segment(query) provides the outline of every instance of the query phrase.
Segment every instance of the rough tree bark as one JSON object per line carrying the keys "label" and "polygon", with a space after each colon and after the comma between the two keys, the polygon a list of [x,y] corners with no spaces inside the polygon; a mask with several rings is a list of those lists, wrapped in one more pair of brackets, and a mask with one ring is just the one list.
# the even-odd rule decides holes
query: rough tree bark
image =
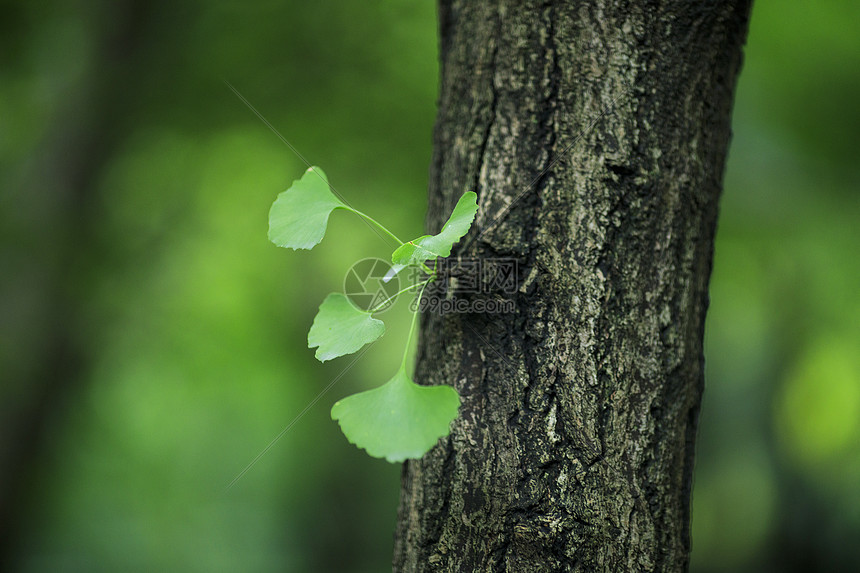
{"label": "rough tree bark", "polygon": [[[519,263],[514,313],[424,314],[416,375],[421,384],[453,383],[463,398],[452,433],[422,459],[405,463],[394,558],[394,571],[686,571],[690,552],[689,516],[695,435],[703,384],[703,331],[719,194],[730,133],[730,114],[752,0],[692,2],[688,0],[560,2],[440,0],[441,86],[429,196],[428,228],[436,232],[462,192],[476,190],[480,209],[473,229],[454,257],[512,258]],[[457,295],[468,301],[480,295]]]}

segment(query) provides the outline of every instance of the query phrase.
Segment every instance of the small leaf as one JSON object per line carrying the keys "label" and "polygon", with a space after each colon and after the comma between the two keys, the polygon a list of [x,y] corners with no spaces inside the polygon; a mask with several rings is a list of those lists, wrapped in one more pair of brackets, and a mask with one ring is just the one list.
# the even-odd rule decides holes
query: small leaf
{"label": "small leaf", "polygon": [[335,403],[331,411],[332,418],[338,421],[344,434],[351,443],[366,450],[373,457],[383,457],[390,462],[399,462],[409,458],[419,458],[432,448],[440,438],[448,435],[450,423],[456,418],[460,403],[459,394],[450,386],[419,386],[410,379],[402,367],[393,378],[378,388],[349,396]]}
{"label": "small leaf", "polygon": [[311,167],[285,191],[280,193],[270,209],[268,239],[278,246],[295,249],[310,249],[320,243],[325,233],[329,215],[335,209],[348,207],[330,192],[326,174],[318,167]]}
{"label": "small leaf", "polygon": [[322,362],[344,355],[354,353],[366,344],[378,339],[385,331],[384,322],[372,317],[370,313],[361,310],[354,306],[344,294],[332,293],[321,304],[308,335],[308,348],[318,347],[315,356]]}
{"label": "small leaf", "polygon": [[436,258],[440,256],[446,256],[432,252],[423,246],[423,242],[432,238],[430,235],[425,235],[407,242],[396,249],[392,255],[392,261],[396,267],[404,267],[412,263],[419,264]]}
{"label": "small leaf", "polygon": [[459,200],[448,220],[437,235],[425,235],[401,245],[392,255],[392,262],[397,265],[419,264],[432,259],[449,256],[453,245],[459,241],[469,230],[477,212],[477,195],[473,192],[466,192]]}

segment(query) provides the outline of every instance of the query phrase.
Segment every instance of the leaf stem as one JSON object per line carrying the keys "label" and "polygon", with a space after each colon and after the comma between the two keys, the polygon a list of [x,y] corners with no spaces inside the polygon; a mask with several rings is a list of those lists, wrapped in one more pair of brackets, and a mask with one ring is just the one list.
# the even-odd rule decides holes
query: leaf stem
{"label": "leaf stem", "polygon": [[346,209],[364,218],[371,223],[381,230],[396,241],[398,245],[402,245],[404,243],[401,240],[383,225],[368,215],[351,207],[347,206],[346,205]]}
{"label": "leaf stem", "polygon": [[367,312],[370,314],[374,313],[385,306],[399,295],[414,289],[425,285],[433,279],[431,278],[422,282],[411,285],[403,289],[392,295],[385,300],[380,303]]}
{"label": "leaf stem", "polygon": [[413,335],[415,329],[420,308],[420,304],[426,287],[432,280],[433,278],[426,280],[418,296],[415,310],[414,310],[411,324],[400,368],[401,371],[405,372],[407,359]]}

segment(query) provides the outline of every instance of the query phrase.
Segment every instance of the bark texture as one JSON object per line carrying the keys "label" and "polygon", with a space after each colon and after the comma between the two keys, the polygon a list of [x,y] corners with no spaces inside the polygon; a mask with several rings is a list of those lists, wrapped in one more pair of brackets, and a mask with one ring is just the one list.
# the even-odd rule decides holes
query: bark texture
{"label": "bark texture", "polygon": [[[471,234],[457,248],[452,258],[507,258],[517,261],[517,293],[462,294],[443,281],[444,295],[470,302],[482,297],[507,297],[515,302],[515,312],[424,314],[416,377],[421,384],[453,384],[463,399],[452,433],[422,459],[405,463],[394,558],[394,571],[536,572],[579,571],[686,571],[690,553],[690,493],[697,420],[703,386],[703,331],[718,201],[730,130],[730,112],[752,0],[551,2],[440,0],[441,86],[429,196],[428,231],[437,232],[462,192],[478,192],[479,212]],[[472,272],[454,263],[454,274]]]}

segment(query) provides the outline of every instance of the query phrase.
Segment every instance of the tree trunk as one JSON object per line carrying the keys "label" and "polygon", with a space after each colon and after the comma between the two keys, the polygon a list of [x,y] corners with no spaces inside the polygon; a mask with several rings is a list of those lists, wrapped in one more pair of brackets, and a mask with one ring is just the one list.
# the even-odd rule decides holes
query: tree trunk
{"label": "tree trunk", "polygon": [[[547,2],[440,0],[441,86],[429,196],[428,227],[436,233],[463,191],[477,191],[480,210],[472,231],[454,253],[453,273],[468,274],[474,260],[504,259],[517,261],[516,292],[462,293],[449,280],[445,296],[465,301],[467,312],[424,314],[416,377],[423,384],[453,384],[463,399],[452,433],[422,459],[405,463],[394,557],[394,571],[538,572],[577,571],[685,571],[690,549],[689,518],[695,435],[703,385],[703,331],[719,194],[730,132],[730,114],[752,0]],[[476,312],[480,297],[513,301],[513,312]]]}

